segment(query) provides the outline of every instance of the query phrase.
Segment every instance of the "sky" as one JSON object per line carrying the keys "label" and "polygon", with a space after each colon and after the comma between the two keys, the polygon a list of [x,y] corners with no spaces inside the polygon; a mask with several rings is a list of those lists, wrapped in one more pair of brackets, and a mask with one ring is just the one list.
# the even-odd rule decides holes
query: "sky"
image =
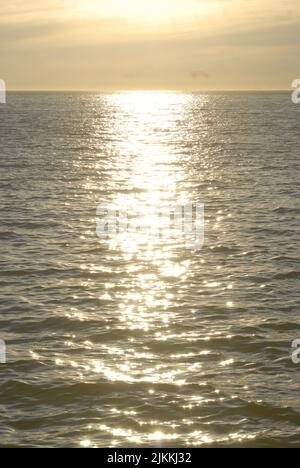
{"label": "sky", "polygon": [[300,0],[40,0],[1,0],[0,33],[0,79],[4,79],[9,90],[95,90],[99,91],[160,89],[167,90],[260,90],[290,89],[293,80],[300,77]]}

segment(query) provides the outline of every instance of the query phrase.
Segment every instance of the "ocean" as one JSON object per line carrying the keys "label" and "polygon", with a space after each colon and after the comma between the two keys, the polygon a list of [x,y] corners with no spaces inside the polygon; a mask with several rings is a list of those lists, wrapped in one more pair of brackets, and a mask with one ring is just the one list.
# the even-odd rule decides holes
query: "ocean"
{"label": "ocean", "polygon": [[[125,93],[8,93],[6,105],[0,105],[0,216],[0,339],[5,346],[5,362],[0,365],[0,447],[296,447],[300,445],[300,365],[292,360],[292,342],[300,338],[299,299],[300,213],[300,106],[292,103],[290,93],[206,93],[131,92]],[[157,235],[148,229],[106,239],[97,234],[97,206],[118,206],[154,227],[159,223],[153,212],[159,205],[178,206],[204,204],[204,244],[199,248],[187,247],[181,236]]]}

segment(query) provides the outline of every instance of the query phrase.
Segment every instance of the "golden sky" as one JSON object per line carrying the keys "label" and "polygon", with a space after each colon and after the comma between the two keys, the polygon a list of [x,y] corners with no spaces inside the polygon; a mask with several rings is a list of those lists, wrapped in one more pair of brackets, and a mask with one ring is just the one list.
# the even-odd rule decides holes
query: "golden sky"
{"label": "golden sky", "polygon": [[92,90],[150,89],[198,90],[229,89],[290,89],[292,80],[300,77],[300,0],[11,0],[1,5],[0,28],[0,78],[5,80],[9,89]]}

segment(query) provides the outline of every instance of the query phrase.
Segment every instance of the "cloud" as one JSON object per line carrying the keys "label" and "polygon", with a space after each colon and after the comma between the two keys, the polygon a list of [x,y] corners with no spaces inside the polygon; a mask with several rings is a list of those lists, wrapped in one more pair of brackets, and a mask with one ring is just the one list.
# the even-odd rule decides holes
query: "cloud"
{"label": "cloud", "polygon": [[192,71],[191,72],[191,77],[194,79],[203,78],[207,79],[211,76],[208,73],[202,70],[194,70]]}
{"label": "cloud", "polygon": [[[192,89],[199,85],[215,88],[286,88],[298,72],[296,59],[300,51],[300,4],[294,0],[250,0],[246,3],[242,0],[197,0],[202,6],[209,3],[207,11],[203,8],[203,15],[197,15],[187,22],[179,17],[166,24],[147,24],[140,20],[118,16],[118,10],[110,16],[92,15],[87,10],[83,16],[79,15],[72,1],[48,0],[14,0],[4,6],[0,20],[0,70],[9,85],[14,88],[45,89],[100,89],[160,87]],[[195,3],[195,0],[175,0],[188,8],[189,2]]]}
{"label": "cloud", "polygon": [[65,29],[65,25],[60,22],[46,22],[41,23],[34,23],[30,22],[17,25],[1,25],[0,34],[0,39],[1,47],[10,47],[14,45],[20,47],[24,41],[39,41],[44,38],[50,39],[54,35],[61,32]]}

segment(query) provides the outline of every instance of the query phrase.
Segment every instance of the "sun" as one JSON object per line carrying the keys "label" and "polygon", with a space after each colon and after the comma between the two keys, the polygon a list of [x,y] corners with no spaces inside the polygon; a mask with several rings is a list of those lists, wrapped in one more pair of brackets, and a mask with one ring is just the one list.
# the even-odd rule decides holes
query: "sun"
{"label": "sun", "polygon": [[205,0],[201,1],[197,0],[108,0],[86,0],[84,3],[84,10],[95,16],[106,18],[119,18],[131,20],[139,20],[150,23],[163,23],[163,22],[192,17],[196,14],[201,14],[207,7],[207,3]]}

